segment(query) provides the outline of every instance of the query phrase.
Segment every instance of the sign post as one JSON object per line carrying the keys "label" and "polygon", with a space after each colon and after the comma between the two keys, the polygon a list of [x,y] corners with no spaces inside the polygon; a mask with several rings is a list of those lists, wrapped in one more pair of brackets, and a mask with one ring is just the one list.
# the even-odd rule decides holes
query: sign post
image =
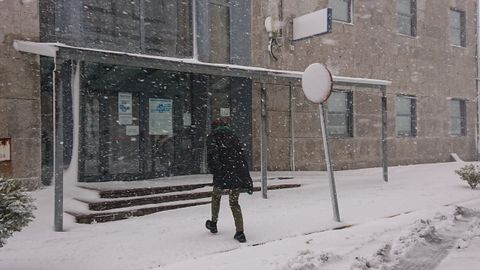
{"label": "sign post", "polygon": [[334,220],[340,222],[339,210],[337,196],[336,188],[333,170],[332,168],[331,159],[328,141],[327,137],[325,117],[325,112],[324,107],[322,103],[319,104],[320,116],[320,120],[324,146],[325,158],[330,185],[330,190],[333,210]]}
{"label": "sign post", "polygon": [[334,220],[340,223],[340,217],[334,175],[331,162],[328,140],[326,129],[325,112],[323,104],[329,97],[332,91],[333,81],[331,74],[324,66],[318,63],[309,65],[302,76],[302,87],[306,97],[311,101],[319,104],[320,120],[321,127],[324,146],[326,164],[330,185],[330,189]]}

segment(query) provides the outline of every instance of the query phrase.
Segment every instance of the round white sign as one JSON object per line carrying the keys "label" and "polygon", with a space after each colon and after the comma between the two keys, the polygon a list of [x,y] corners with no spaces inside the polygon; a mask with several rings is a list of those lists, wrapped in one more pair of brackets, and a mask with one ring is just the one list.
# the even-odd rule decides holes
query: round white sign
{"label": "round white sign", "polygon": [[315,63],[308,66],[304,72],[302,79],[302,85],[303,91],[307,99],[315,103],[322,103],[327,100],[331,93],[332,92],[333,82],[332,76],[329,70],[323,65],[318,63]]}

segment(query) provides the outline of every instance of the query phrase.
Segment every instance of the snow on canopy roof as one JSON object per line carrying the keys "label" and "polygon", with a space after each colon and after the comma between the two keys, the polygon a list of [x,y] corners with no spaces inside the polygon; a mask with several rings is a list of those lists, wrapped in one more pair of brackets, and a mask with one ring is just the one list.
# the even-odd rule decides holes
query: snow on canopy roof
{"label": "snow on canopy roof", "polygon": [[[240,72],[247,72],[249,77],[256,77],[254,73],[262,73],[263,77],[268,76],[295,79],[301,80],[304,71],[296,71],[269,69],[260,67],[247,66],[231,64],[211,63],[202,62],[192,58],[180,58],[150,55],[107,50],[72,46],[61,43],[44,43],[18,40],[14,40],[14,48],[18,51],[51,57],[56,57],[58,53],[61,49],[67,49],[88,52],[104,53],[110,55],[128,56],[143,59],[150,59],[163,61],[171,63],[196,65],[197,66],[202,66],[224,70],[234,70]],[[334,82],[338,83],[383,86],[389,86],[392,82],[387,80],[383,80],[360,78],[340,76],[332,76]]]}

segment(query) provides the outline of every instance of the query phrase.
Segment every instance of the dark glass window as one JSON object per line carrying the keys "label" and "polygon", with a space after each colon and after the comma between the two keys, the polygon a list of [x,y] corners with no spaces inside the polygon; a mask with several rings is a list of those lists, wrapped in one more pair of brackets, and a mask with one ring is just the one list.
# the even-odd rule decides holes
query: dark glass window
{"label": "dark glass window", "polygon": [[450,25],[450,41],[452,45],[454,45],[464,47],[466,46],[466,41],[465,20],[465,13],[466,12],[453,9],[451,9],[449,13]]}
{"label": "dark glass window", "polygon": [[353,137],[353,111],[352,92],[334,91],[329,98],[327,102],[328,109],[327,122],[327,132],[329,136],[338,137]]}
{"label": "dark glass window", "polygon": [[209,28],[210,62],[219,63],[230,63],[230,10],[229,1],[225,0],[210,0],[209,5],[208,15],[209,23]]}
{"label": "dark glass window", "polygon": [[[168,56],[192,56],[192,43],[191,0],[92,0],[82,0],[82,12],[80,19],[80,42],[82,46],[104,49],[144,53]],[[67,14],[73,10],[64,10]]]}
{"label": "dark glass window", "polygon": [[328,5],[332,10],[332,15],[334,20],[343,21],[343,22],[352,23],[352,14],[353,0],[329,0]]}
{"label": "dark glass window", "polygon": [[128,1],[122,0],[108,0],[104,1],[88,0],[83,0],[82,27],[85,46],[114,49],[119,49],[120,46],[128,47],[136,52],[140,49],[140,17],[139,0]]}
{"label": "dark glass window", "polygon": [[455,99],[450,101],[451,119],[451,125],[450,134],[458,136],[465,136],[466,134],[466,109],[465,102],[466,101],[462,100]]}
{"label": "dark glass window", "polygon": [[406,136],[415,137],[417,128],[416,125],[416,101],[415,97],[400,95],[396,97],[396,131],[398,136]]}
{"label": "dark glass window", "polygon": [[412,36],[416,36],[416,0],[397,0],[396,2],[397,24],[397,28],[399,33]]}

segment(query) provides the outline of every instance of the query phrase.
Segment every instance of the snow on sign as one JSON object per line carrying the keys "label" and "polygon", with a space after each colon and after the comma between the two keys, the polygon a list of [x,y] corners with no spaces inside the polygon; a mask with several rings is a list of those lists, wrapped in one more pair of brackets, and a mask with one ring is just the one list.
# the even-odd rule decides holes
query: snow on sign
{"label": "snow on sign", "polygon": [[319,103],[320,117],[320,121],[323,140],[325,155],[325,160],[329,177],[331,196],[333,212],[335,221],[340,222],[340,218],[336,188],[334,174],[331,160],[327,133],[326,131],[325,108],[324,110],[323,102],[327,100],[332,91],[333,83],[333,79],[329,70],[323,65],[318,63],[314,63],[307,67],[302,76],[302,85],[303,91],[307,99],[315,103]]}
{"label": "snow on sign", "polygon": [[318,63],[314,63],[307,67],[302,77],[302,85],[303,91],[307,99],[315,103],[322,103],[327,100],[331,93],[333,85],[333,81],[332,76],[329,70],[324,66]]}
{"label": "snow on sign", "polygon": [[6,161],[10,161],[11,159],[11,138],[0,138],[0,162]]}
{"label": "snow on sign", "polygon": [[293,39],[294,41],[314,36],[332,32],[332,12],[331,8],[327,8],[320,10],[298,17],[293,20]]}

